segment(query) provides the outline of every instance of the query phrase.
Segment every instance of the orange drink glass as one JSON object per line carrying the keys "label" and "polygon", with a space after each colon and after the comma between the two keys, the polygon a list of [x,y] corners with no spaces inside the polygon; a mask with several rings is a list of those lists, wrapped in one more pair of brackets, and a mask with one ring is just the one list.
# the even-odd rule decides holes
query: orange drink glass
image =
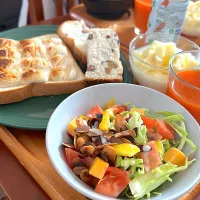
{"label": "orange drink glass", "polygon": [[[197,121],[200,125],[200,50],[191,50],[193,51],[188,51],[179,53],[173,56],[170,61],[169,68],[169,75],[167,91],[167,95],[169,96],[184,106],[193,116]],[[177,56],[184,56],[184,54],[191,54],[195,59],[198,63],[197,62],[194,66],[194,63],[187,63],[187,68],[183,70],[179,70],[175,69],[175,62],[177,62]]]}
{"label": "orange drink glass", "polygon": [[135,0],[135,27],[136,25],[135,29],[135,33],[139,35],[139,34],[144,33],[147,31],[147,27],[149,16],[151,12],[152,6],[152,0]]}

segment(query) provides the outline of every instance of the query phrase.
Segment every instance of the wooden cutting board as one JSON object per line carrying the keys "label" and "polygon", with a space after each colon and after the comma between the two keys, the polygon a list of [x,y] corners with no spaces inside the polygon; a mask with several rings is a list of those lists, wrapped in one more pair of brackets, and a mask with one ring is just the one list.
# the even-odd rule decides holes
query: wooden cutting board
{"label": "wooden cutting board", "polygon": [[[0,125],[0,138],[3,142],[10,150],[14,155],[30,174],[37,182],[48,195],[52,200],[67,200],[71,199],[76,200],[87,200],[87,198],[83,196],[70,187],[57,173],[51,164],[49,159],[47,153],[45,145],[45,132],[41,131],[35,131],[15,129],[8,129]],[[195,198],[200,191],[200,183],[194,187],[191,191],[178,200],[195,200]]]}

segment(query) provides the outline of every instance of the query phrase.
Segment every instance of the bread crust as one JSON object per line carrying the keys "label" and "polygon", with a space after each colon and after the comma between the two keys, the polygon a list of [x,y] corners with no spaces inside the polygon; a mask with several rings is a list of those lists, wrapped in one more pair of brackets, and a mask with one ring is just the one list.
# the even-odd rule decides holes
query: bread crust
{"label": "bread crust", "polygon": [[70,50],[72,54],[76,60],[80,64],[82,69],[85,70],[86,70],[87,66],[87,56],[78,48],[77,47],[75,44],[74,38],[70,37],[64,33],[63,28],[66,25],[64,24],[76,22],[78,21],[76,21],[71,20],[73,21],[68,21],[61,24],[58,28],[57,33],[59,36],[68,47]]}
{"label": "bread crust", "polygon": [[[30,82],[25,85],[25,83],[21,83],[20,85],[16,84],[15,85],[17,86],[10,86],[5,87],[1,84],[0,91],[0,104],[6,104],[18,102],[30,98],[30,97],[39,96],[57,95],[64,94],[71,94],[77,91],[86,87],[85,77],[83,73],[75,61],[75,60],[72,55],[68,48],[66,47],[69,54],[68,55],[67,60],[70,56],[74,61],[71,67],[75,69],[76,71],[76,79],[75,77],[73,81],[73,75],[72,78],[65,81],[65,79],[62,79],[62,81],[58,81],[52,82],[54,81],[42,82],[36,82],[29,84]],[[35,37],[36,38],[43,39],[60,38],[55,34],[50,34],[46,35]],[[31,70],[28,70],[26,75],[29,75],[29,80],[30,78],[30,74]],[[29,42],[31,42],[31,39],[26,39],[28,40],[24,40],[24,43]],[[0,42],[2,42],[2,45],[4,40],[0,39]],[[23,41],[20,42],[23,43]],[[2,65],[4,64],[3,62]]]}
{"label": "bread crust", "polygon": [[122,83],[122,79],[121,78],[111,79],[100,79],[102,80],[98,79],[94,79],[86,78],[86,82],[87,86],[97,85],[97,84],[112,83]]}
{"label": "bread crust", "polygon": [[2,89],[1,87],[0,92],[0,104],[8,104],[22,101],[29,98],[37,96],[59,95],[64,94],[71,94],[77,91],[86,87],[86,85],[85,80],[76,80],[78,81],[64,82],[56,82],[40,83],[36,83],[29,85],[18,86],[10,88]]}

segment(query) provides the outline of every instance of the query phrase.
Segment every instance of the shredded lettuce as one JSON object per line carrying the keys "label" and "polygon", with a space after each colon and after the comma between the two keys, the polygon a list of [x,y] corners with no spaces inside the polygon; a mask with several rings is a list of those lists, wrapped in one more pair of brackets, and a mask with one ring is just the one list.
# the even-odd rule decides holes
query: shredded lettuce
{"label": "shredded lettuce", "polygon": [[166,181],[172,181],[172,178],[171,180],[170,175],[174,174],[174,173],[182,171],[186,169],[187,169],[188,166],[194,162],[194,160],[187,162],[186,163],[184,166],[178,167],[177,166],[170,163],[168,163],[161,165],[155,169],[148,172],[148,173],[135,177],[134,179],[130,181],[129,185],[132,195],[133,195],[132,198],[139,199],[147,195],[147,197],[150,197],[150,192],[152,191],[161,185]]}
{"label": "shredded lettuce", "polygon": [[173,147],[176,148],[179,146],[180,142],[181,141],[176,140],[172,140],[171,142]]}
{"label": "shredded lettuce", "polygon": [[165,139],[160,141],[162,142],[164,148],[164,152],[168,151],[171,147],[171,145],[169,141],[170,140]]}
{"label": "shredded lettuce", "polygon": [[145,108],[138,107],[134,105],[133,107],[132,105],[132,108],[141,109],[145,111],[145,112],[149,112],[149,109]]}
{"label": "shredded lettuce", "polygon": [[136,138],[135,139],[135,143],[138,145],[143,145],[147,143],[147,133],[146,135],[147,129],[145,125],[141,125],[138,129]]}
{"label": "shredded lettuce", "polygon": [[131,113],[128,111],[124,111],[120,113],[123,117],[125,117],[129,114]]}
{"label": "shredded lettuce", "polygon": [[158,112],[155,113],[163,116],[166,117],[173,115],[178,115],[174,112],[166,111],[160,111]]}
{"label": "shredded lettuce", "polygon": [[117,156],[115,162],[115,167],[121,167],[121,163],[123,159],[122,158],[121,156]]}
{"label": "shredded lettuce", "polygon": [[[184,136],[183,138],[182,136],[179,146],[177,148],[180,150],[182,150],[184,146],[186,141]],[[182,120],[181,124],[181,128],[186,132],[186,130],[184,122]]]}
{"label": "shredded lettuce", "polygon": [[149,117],[153,119],[157,119],[158,117],[154,115],[150,114],[150,113],[145,111],[145,116]]}
{"label": "shredded lettuce", "polygon": [[128,129],[131,130],[135,128],[139,128],[143,123],[143,122],[139,113],[138,112],[134,112],[133,111],[132,116],[129,120],[128,125]]}
{"label": "shredded lettuce", "polygon": [[114,120],[110,122],[109,130],[110,129],[115,130],[115,120]]}
{"label": "shredded lettuce", "polygon": [[172,122],[179,122],[184,121],[184,119],[182,115],[181,114],[177,114],[175,115],[168,116],[162,119],[164,120],[162,121],[169,122],[167,123]]}
{"label": "shredded lettuce", "polygon": [[126,156],[124,159],[120,156],[117,156],[115,164],[116,167],[124,168],[122,169],[127,170],[129,169],[131,173],[130,173],[129,177],[131,178],[129,179],[132,179],[138,175],[144,174],[145,172],[144,170],[143,159],[127,158]]}
{"label": "shredded lettuce", "polygon": [[[192,150],[191,151],[189,155],[188,156],[188,157],[192,155],[197,149],[196,145],[190,140],[187,138],[187,136],[188,134],[183,126],[184,125],[180,126],[174,122],[168,124],[172,125],[171,126],[181,138],[183,144],[184,141],[189,144]],[[180,145],[179,148],[181,147]]]}

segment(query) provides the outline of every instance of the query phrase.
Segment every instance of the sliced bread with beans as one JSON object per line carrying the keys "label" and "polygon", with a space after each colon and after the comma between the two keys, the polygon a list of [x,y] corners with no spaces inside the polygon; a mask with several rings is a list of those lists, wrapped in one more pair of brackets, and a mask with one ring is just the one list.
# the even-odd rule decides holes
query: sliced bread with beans
{"label": "sliced bread with beans", "polygon": [[120,44],[119,39],[116,33],[111,29],[107,28],[103,29],[97,28],[93,28],[89,29],[83,21],[66,21],[59,27],[57,33],[63,40],[67,45],[76,59],[83,64],[81,69],[85,70],[85,66],[87,65],[87,67],[85,75],[88,85],[99,84],[97,83],[116,82],[122,82],[122,78],[123,70],[122,64],[120,60]]}
{"label": "sliced bread with beans", "polygon": [[115,82],[122,82],[122,78],[123,70],[122,64],[120,60],[119,39],[116,33],[111,29],[106,29],[94,28],[96,29],[91,29],[88,37],[86,45],[87,49],[87,70],[85,74],[86,80],[89,85],[98,84],[98,83]]}

